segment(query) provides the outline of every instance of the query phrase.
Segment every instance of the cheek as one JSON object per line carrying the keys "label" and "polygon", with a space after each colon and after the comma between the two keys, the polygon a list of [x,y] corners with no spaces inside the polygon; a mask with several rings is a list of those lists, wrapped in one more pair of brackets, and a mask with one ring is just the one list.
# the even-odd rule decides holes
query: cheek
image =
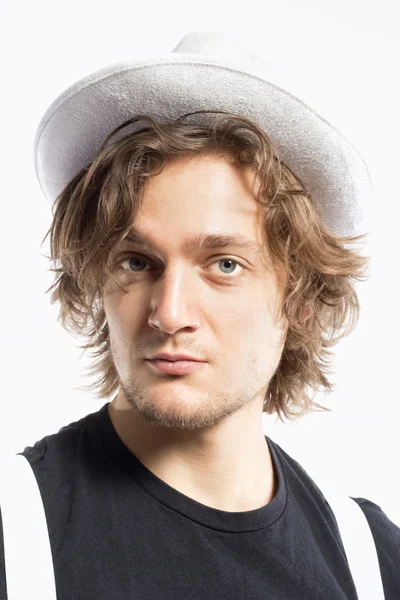
{"label": "cheek", "polygon": [[266,307],[258,313],[248,314],[246,322],[250,332],[250,328],[253,335],[254,346],[259,348],[264,353],[269,352],[270,354],[279,353],[283,350],[284,343],[286,338],[287,326],[286,319],[282,318],[280,319],[274,307],[274,312],[272,312]]}
{"label": "cheek", "polygon": [[104,298],[104,308],[111,335],[116,340],[123,340],[126,338],[133,339],[131,334],[135,327],[135,323],[137,318],[137,309],[132,307],[132,303],[127,302],[127,296],[123,296],[120,294],[114,294]]}

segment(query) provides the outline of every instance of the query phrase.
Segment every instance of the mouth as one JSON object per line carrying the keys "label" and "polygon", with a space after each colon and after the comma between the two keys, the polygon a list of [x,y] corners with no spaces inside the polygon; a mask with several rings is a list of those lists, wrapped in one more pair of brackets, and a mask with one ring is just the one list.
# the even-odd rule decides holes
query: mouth
{"label": "mouth", "polygon": [[154,359],[152,360],[146,360],[153,368],[159,372],[170,374],[183,375],[191,373],[198,370],[207,363],[203,362],[188,360],[170,361],[163,359]]}

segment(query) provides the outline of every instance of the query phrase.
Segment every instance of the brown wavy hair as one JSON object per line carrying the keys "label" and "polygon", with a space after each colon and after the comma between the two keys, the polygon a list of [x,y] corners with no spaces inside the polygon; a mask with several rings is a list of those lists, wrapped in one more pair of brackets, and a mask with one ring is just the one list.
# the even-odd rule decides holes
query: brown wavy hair
{"label": "brown wavy hair", "polygon": [[[287,334],[279,365],[269,383],[262,412],[293,420],[313,410],[331,411],[312,400],[320,388],[331,393],[335,385],[328,380],[327,357],[332,354],[328,349],[352,331],[358,322],[360,307],[353,280],[365,280],[369,259],[348,246],[365,238],[367,233],[351,237],[338,237],[329,232],[318,215],[312,197],[300,181],[280,159],[273,143],[266,132],[245,116],[221,111],[196,111],[183,115],[175,120],[139,115],[124,122],[107,137],[92,162],[80,170],[57,197],[52,207],[53,221],[43,241],[50,235],[52,271],[57,274],[54,284],[45,292],[52,290],[51,303],[60,302],[58,320],[67,331],[85,337],[81,349],[92,349],[93,362],[87,371],[98,378],[93,384],[76,388],[93,392],[96,398],[108,397],[118,390],[119,378],[112,358],[108,325],[102,301],[103,287],[108,279],[123,294],[129,292],[115,280],[109,258],[114,246],[125,238],[132,226],[132,217],[139,208],[146,180],[162,171],[167,162],[177,157],[204,154],[232,157],[238,168],[252,168],[260,185],[254,199],[263,207],[263,235],[265,246],[278,276],[283,266],[287,279],[281,310],[288,321]],[[123,132],[114,142],[109,140],[127,126],[138,124],[144,119],[149,124],[129,133]],[[182,121],[191,115],[203,115],[192,124]],[[311,308],[311,315],[304,320],[304,308]],[[199,124],[207,114],[214,115],[206,122]]]}

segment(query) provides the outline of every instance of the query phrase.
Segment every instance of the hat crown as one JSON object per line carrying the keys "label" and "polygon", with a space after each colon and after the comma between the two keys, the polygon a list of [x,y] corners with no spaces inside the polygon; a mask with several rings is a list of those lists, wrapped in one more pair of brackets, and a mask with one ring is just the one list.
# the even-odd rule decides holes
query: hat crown
{"label": "hat crown", "polygon": [[237,42],[224,34],[209,32],[194,32],[186,34],[171,52],[188,53],[198,53],[215,57],[242,58],[247,54],[252,54],[247,51]]}
{"label": "hat crown", "polygon": [[172,51],[172,53],[185,54],[197,54],[209,57],[220,62],[230,63],[234,67],[239,68],[267,79],[272,76],[278,78],[282,78],[282,73],[271,64],[254,54],[243,48],[237,41],[230,38],[225,34],[212,32],[192,32],[185,35]]}

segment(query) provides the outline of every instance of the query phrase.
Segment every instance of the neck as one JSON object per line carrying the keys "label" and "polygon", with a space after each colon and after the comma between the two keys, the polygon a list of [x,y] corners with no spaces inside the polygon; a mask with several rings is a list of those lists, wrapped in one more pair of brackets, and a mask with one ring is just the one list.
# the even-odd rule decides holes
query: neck
{"label": "neck", "polygon": [[260,420],[258,428],[243,416],[240,429],[235,426],[234,420],[221,423],[217,431],[200,431],[174,430],[155,427],[145,421],[131,409],[117,407],[115,400],[107,406],[109,415],[116,433],[124,444],[149,470],[163,481],[181,493],[207,506],[229,512],[237,512],[254,510],[270,503],[277,491],[277,478],[268,446],[263,433]]}

